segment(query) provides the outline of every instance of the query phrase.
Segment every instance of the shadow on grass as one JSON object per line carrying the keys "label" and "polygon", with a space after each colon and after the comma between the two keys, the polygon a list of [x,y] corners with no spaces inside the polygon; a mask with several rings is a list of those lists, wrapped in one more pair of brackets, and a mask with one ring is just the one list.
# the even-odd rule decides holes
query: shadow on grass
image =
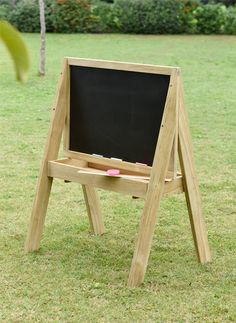
{"label": "shadow on grass", "polygon": [[[32,266],[46,267],[50,270],[55,270],[58,276],[64,277],[64,276],[88,280],[92,283],[94,281],[105,284],[121,284],[125,287],[127,280],[134,249],[135,233],[131,236],[124,232],[108,230],[108,232],[101,236],[91,235],[84,226],[73,225],[64,229],[59,224],[47,227],[39,251],[24,256],[25,261]],[[181,244],[178,240],[169,242],[165,240],[165,237],[159,238],[157,242],[155,238],[152,250],[145,281],[147,285],[153,284],[153,281],[157,281],[158,285],[167,284],[171,285],[171,279],[175,278],[179,279],[178,285],[185,284],[188,276],[190,285],[193,277],[198,271],[198,274],[205,271],[202,265],[198,265],[195,252],[193,245],[185,243]],[[18,239],[18,243],[23,243],[22,239]]]}

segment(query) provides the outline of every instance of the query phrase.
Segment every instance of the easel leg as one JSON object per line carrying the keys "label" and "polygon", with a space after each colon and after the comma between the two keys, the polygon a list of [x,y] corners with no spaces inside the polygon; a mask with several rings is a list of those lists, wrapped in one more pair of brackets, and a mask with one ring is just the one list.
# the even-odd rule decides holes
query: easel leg
{"label": "easel leg", "polygon": [[28,232],[27,238],[25,244],[25,251],[28,252],[38,250],[40,243],[41,238],[46,215],[49,198],[50,193],[53,180],[53,178],[48,178],[45,168],[39,180],[33,207]]}
{"label": "easel leg", "polygon": [[91,228],[93,233],[97,235],[102,235],[105,231],[103,220],[100,203],[99,197],[95,188],[89,185],[82,185],[83,192],[87,210],[88,215]]}
{"label": "easel leg", "polygon": [[50,194],[53,178],[48,177],[48,161],[53,160],[57,158],[61,140],[63,128],[65,124],[66,114],[67,116],[68,96],[68,90],[69,86],[68,82],[69,74],[68,68],[69,70],[67,59],[65,59],[64,64],[63,70],[59,84],[58,89],[58,93],[57,97],[53,111],[52,119],[47,142],[45,149],[44,159],[43,160],[39,177],[36,193],[29,225],[28,232],[25,244],[25,251],[27,252],[37,250],[39,247],[41,238]]}
{"label": "easel leg", "polygon": [[199,187],[198,182],[196,176],[193,154],[192,145],[190,134],[188,126],[187,117],[183,104],[183,91],[181,87],[181,99],[179,119],[179,153],[181,170],[183,175],[183,180],[185,192],[192,232],[194,240],[196,250],[199,261],[203,263],[210,261],[211,257],[205,225],[202,213],[201,201]]}
{"label": "easel leg", "polygon": [[176,109],[177,72],[171,76],[170,87],[167,98],[165,110],[162,122],[162,130],[160,131],[151,174],[143,212],[140,224],[139,232],[131,267],[128,282],[128,287],[133,287],[137,286],[143,282],[147,266],[156,223],[157,219],[157,215],[164,187],[165,178],[169,164],[174,137],[176,130]]}
{"label": "easel leg", "polygon": [[159,208],[161,197],[161,188],[156,192],[160,194],[156,195],[153,191],[153,194],[150,194],[150,198],[147,198],[144,208],[143,213],[141,220],[138,238],[131,266],[128,282],[128,287],[133,287],[137,286],[143,282],[147,266],[153,238],[156,223],[157,219],[157,213]]}

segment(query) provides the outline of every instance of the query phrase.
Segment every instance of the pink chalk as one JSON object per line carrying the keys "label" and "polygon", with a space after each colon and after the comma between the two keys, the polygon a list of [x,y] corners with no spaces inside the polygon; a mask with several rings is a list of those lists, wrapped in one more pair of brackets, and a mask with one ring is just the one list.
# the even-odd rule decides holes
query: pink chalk
{"label": "pink chalk", "polygon": [[116,169],[109,169],[108,171],[107,169],[107,174],[111,176],[115,176],[120,174],[120,170]]}

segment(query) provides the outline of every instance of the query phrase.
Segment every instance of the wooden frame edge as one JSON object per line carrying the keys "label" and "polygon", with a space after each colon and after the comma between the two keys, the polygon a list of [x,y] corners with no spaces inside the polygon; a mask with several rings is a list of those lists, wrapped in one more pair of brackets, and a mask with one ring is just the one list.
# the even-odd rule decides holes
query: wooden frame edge
{"label": "wooden frame edge", "polygon": [[53,160],[57,158],[61,142],[61,139],[65,122],[66,115],[66,111],[64,111],[64,106],[67,101],[68,85],[67,80],[68,82],[68,63],[67,59],[64,59],[61,75],[58,85],[56,99],[52,110],[52,114],[49,131],[45,147],[39,175],[37,183],[36,192],[34,200],[26,239],[25,244],[25,251],[28,252],[38,250],[40,245],[40,241],[42,236],[49,198],[53,180],[53,178],[48,177],[48,161]]}
{"label": "wooden frame edge", "polygon": [[[82,58],[66,57],[68,63],[68,67],[73,66],[80,66],[98,68],[111,69],[125,71],[137,72],[154,74],[169,75],[170,79],[174,72],[178,73],[181,69],[178,67],[174,67],[146,64],[125,62],[105,60],[89,59]],[[63,138],[63,144],[64,156],[71,158],[84,160],[88,162],[102,164],[106,163],[112,167],[119,167],[122,169],[132,170],[146,174],[150,174],[152,166],[147,166],[133,163],[123,160],[121,164],[118,160],[106,157],[99,158],[92,155],[81,152],[75,152],[70,150],[69,147],[70,133],[69,135],[70,101],[70,93],[68,93],[68,100],[66,124],[65,123]],[[70,88],[70,68],[68,68],[68,83]],[[175,152],[175,148],[173,144],[173,149]],[[173,171],[170,169],[170,175]],[[174,156],[174,162],[176,160]]]}
{"label": "wooden frame edge", "polygon": [[151,64],[146,64],[127,62],[117,61],[105,60],[89,59],[81,58],[67,57],[69,66],[70,65],[75,66],[88,67],[101,68],[119,70],[137,72],[149,73],[154,74],[158,74],[167,75],[171,76],[171,73],[175,70],[180,68],[178,67],[163,66]]}

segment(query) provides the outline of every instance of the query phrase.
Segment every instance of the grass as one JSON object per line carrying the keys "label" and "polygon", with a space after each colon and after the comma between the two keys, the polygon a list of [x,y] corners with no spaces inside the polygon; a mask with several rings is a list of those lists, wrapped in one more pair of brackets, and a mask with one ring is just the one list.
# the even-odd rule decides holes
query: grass
{"label": "grass", "polygon": [[[236,191],[235,184],[236,100],[235,96],[236,70],[235,56],[236,48],[236,37],[214,36],[141,36],[106,35],[47,35],[47,75],[44,79],[36,76],[37,72],[39,45],[39,35],[28,34],[24,37],[30,49],[32,60],[32,68],[29,82],[23,86],[15,82],[12,64],[4,47],[0,47],[1,94],[0,107],[1,160],[0,169],[1,192],[0,199],[0,322],[221,322],[232,322],[236,320],[235,301],[236,284],[235,233],[235,204]],[[132,290],[126,286],[138,224],[143,205],[142,200],[133,200],[128,197],[104,191],[100,191],[107,234],[101,237],[91,236],[80,186],[74,183],[64,185],[63,181],[55,181],[50,201],[40,252],[24,255],[23,246],[35,191],[35,186],[48,130],[50,115],[62,62],[64,56],[86,57],[178,66],[182,67],[186,97],[197,167],[201,188],[204,214],[208,230],[213,262],[204,266],[197,264],[185,202],[181,194],[163,200],[145,281],[141,287]]]}

